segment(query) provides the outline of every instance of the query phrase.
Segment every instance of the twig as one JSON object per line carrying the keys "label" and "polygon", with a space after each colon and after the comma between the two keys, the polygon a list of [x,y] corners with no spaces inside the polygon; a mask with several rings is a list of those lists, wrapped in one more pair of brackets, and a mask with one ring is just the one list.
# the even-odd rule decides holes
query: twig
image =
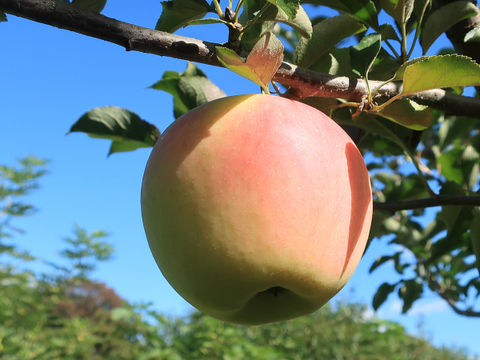
{"label": "twig", "polygon": [[[215,47],[221,45],[137,26],[123,22],[92,12],[83,9],[69,3],[56,0],[0,0],[0,11],[17,16],[72,31],[120,45],[129,51],[136,51],[181,59],[216,66],[221,66],[216,56]],[[292,88],[286,93],[287,97],[297,100],[312,96],[346,99],[350,101],[361,102],[364,97],[369,94],[364,80],[330,75],[307,70],[288,63],[284,62],[272,80]],[[420,103],[450,114],[480,119],[480,101],[439,90],[432,90],[416,94],[409,97]],[[400,93],[398,84],[390,83],[379,88],[378,96],[386,100]],[[379,86],[380,82],[370,81],[372,87]]]}
{"label": "twig", "polygon": [[434,198],[429,198],[392,202],[374,202],[374,209],[387,211],[394,212],[402,210],[406,210],[424,208],[440,206],[480,206],[480,196],[465,196],[443,195],[438,195]]}

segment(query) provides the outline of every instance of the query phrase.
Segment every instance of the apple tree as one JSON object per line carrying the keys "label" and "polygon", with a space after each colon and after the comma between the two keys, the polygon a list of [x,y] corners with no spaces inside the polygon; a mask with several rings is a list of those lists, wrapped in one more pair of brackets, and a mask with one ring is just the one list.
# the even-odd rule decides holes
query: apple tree
{"label": "apple tree", "polygon": [[[6,21],[9,14],[22,17],[111,42],[129,50],[188,60],[184,73],[166,71],[161,79],[151,85],[153,89],[165,91],[173,95],[174,115],[178,117],[197,106],[225,95],[195,63],[224,67],[232,77],[243,76],[259,85],[264,93],[274,92],[284,97],[304,102],[326,113],[346,130],[363,154],[370,173],[374,203],[374,211],[369,247],[380,241],[389,241],[394,251],[377,259],[370,268],[371,272],[392,265],[398,274],[397,281],[385,279],[372,300],[375,310],[394,292],[402,300],[404,313],[429,289],[445,300],[457,314],[480,318],[480,309],[477,300],[480,290],[480,200],[480,101],[476,93],[480,88],[480,11],[474,1],[431,0],[242,0],[220,4],[219,0],[164,0],[158,22],[150,30],[100,15],[107,0],[0,0],[0,21]],[[71,132],[84,132],[93,137],[112,140],[110,154],[154,145],[160,134],[157,128],[129,110],[115,107],[102,107],[85,112],[71,128]],[[175,35],[175,31],[184,26],[198,26],[200,38],[202,26],[225,24],[225,42],[221,44]],[[431,46],[445,32],[453,47],[432,54]],[[337,12],[334,16],[319,15],[325,7]]]}

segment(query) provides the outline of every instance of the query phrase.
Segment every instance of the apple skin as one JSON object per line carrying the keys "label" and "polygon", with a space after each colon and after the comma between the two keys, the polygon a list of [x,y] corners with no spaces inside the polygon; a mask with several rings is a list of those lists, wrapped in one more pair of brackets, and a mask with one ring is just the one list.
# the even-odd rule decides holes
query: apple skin
{"label": "apple skin", "polygon": [[259,94],[228,97],[209,102],[181,116],[166,130],[156,144],[149,158],[143,180],[141,200],[143,221],[150,248],[160,269],[167,280],[184,299],[199,310],[215,318],[236,324],[255,325],[285,320],[312,313],[331,299],[346,283],[353,273],[364,251],[370,228],[372,215],[372,198],[369,175],[362,156],[348,135],[333,121],[323,113],[305,104],[276,96]]}

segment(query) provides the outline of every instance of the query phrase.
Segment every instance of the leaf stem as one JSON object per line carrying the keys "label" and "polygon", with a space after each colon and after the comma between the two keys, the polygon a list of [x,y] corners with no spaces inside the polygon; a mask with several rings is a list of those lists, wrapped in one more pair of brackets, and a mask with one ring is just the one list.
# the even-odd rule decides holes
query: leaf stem
{"label": "leaf stem", "polygon": [[225,16],[218,1],[219,0],[212,0],[212,1],[214,5],[218,15],[220,19],[224,20]]}
{"label": "leaf stem", "polygon": [[240,36],[240,39],[245,32],[256,23],[256,22],[268,8],[271,4],[271,3],[267,1],[264,5],[261,10],[257,12],[257,13],[253,19],[247,22],[246,26],[244,27]]}
{"label": "leaf stem", "polygon": [[417,40],[419,36],[419,29],[423,21],[424,16],[425,14],[425,12],[430,1],[425,1],[425,4],[420,15],[415,32],[415,34],[413,42],[409,52],[407,56],[407,60],[410,59],[411,56],[415,47]]}
{"label": "leaf stem", "polygon": [[234,22],[238,22],[239,13],[242,7],[244,2],[246,1],[244,0],[239,0],[239,2],[238,2],[236,7],[235,10]]}
{"label": "leaf stem", "polygon": [[400,27],[401,35],[402,39],[401,59],[402,63],[406,62],[408,60],[407,51],[407,39],[406,28],[406,24],[407,23],[403,22]]}

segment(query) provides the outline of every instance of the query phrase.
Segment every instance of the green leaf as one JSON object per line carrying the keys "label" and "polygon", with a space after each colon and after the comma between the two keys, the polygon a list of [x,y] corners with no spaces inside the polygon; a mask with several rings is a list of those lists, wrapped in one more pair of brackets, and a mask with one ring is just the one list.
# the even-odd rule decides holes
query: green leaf
{"label": "green leaf", "polygon": [[281,8],[270,6],[263,14],[259,21],[267,21],[280,22],[292,27],[293,29],[297,30],[300,35],[306,38],[311,39],[313,31],[312,24],[308,15],[302,6],[299,6],[295,16],[292,20],[288,16]]}
{"label": "green leaf", "polygon": [[173,33],[180,28],[186,26],[190,21],[203,18],[208,12],[215,12],[215,9],[210,6],[205,0],[174,0],[170,1],[163,1],[161,2],[163,10],[155,28],[157,30]]}
{"label": "green leaf", "polygon": [[384,24],[379,27],[380,29],[380,33],[382,37],[382,40],[394,40],[399,42],[401,41],[397,33],[392,25],[388,24]]}
{"label": "green leaf", "polygon": [[128,145],[120,146],[117,144],[110,149],[110,154],[120,151],[129,151],[144,147],[153,147],[160,134],[156,126],[143,120],[136,114],[128,110],[112,106],[96,108],[84,114],[71,128],[69,132],[83,132],[94,138],[109,139],[114,141],[114,143],[128,143]]}
{"label": "green leaf", "polygon": [[480,42],[480,27],[476,27],[471,30],[465,35],[464,40],[466,42]]}
{"label": "green leaf", "polygon": [[368,73],[376,58],[381,48],[381,34],[371,34],[364,37],[359,43],[359,44],[350,48],[351,66],[354,73],[359,76],[368,78]]}
{"label": "green leaf", "polygon": [[405,24],[409,19],[413,11],[415,0],[380,0],[380,3],[385,12],[394,18],[397,22],[401,24]]}
{"label": "green leaf", "polygon": [[242,58],[231,49],[217,46],[216,46],[218,60],[226,67],[232,71],[258,84],[267,92],[269,84],[274,75],[281,64],[283,59],[283,46],[281,42],[274,34],[269,32],[263,35],[253,48],[246,59]]}
{"label": "green leaf", "polygon": [[377,290],[376,294],[374,296],[372,304],[374,310],[377,310],[386,300],[389,294],[394,290],[396,285],[391,285],[388,283],[383,283]]}
{"label": "green leaf", "polygon": [[470,230],[470,239],[473,250],[473,252],[476,258],[476,266],[480,275],[480,213],[477,213],[474,218],[471,225]]}
{"label": "green leaf", "polygon": [[6,14],[0,11],[0,22],[6,22],[7,20]]}
{"label": "green leaf", "polygon": [[423,292],[423,284],[413,279],[404,282],[403,286],[399,288],[398,292],[399,296],[404,302],[402,310],[402,313],[406,313],[411,307],[414,301],[418,300]]}
{"label": "green leaf", "polygon": [[455,182],[460,185],[462,185],[464,180],[463,173],[460,166],[460,158],[462,151],[460,148],[457,147],[443,153],[437,159],[437,164],[439,168],[439,173],[447,179]]}
{"label": "green leaf", "polygon": [[403,79],[406,68],[416,63],[430,58],[426,56],[422,56],[422,57],[415,58],[411,60],[407,61],[400,66],[397,71],[392,81],[401,80]]}
{"label": "green leaf", "polygon": [[445,55],[443,56],[435,56],[422,58],[416,62],[410,63],[404,68],[403,79],[403,89],[402,94],[410,94],[432,89],[459,86],[480,86],[480,65],[475,62],[470,58],[458,55]]}
{"label": "green leaf", "polygon": [[229,24],[228,22],[217,18],[207,18],[205,19],[197,19],[188,21],[188,23],[184,25],[186,26],[195,25],[201,25],[216,24],[221,23],[225,24]]}
{"label": "green leaf", "polygon": [[161,79],[149,88],[165,91],[171,94],[174,99],[174,116],[177,118],[192,109],[207,102],[226,96],[224,92],[208,79],[202,70],[192,63],[188,63],[187,69],[182,73],[170,71],[166,71]]}
{"label": "green leaf", "polygon": [[432,110],[427,106],[420,105],[411,100],[403,99],[395,101],[378,112],[376,113],[379,115],[413,130],[423,130],[427,128],[432,124],[433,116]]}
{"label": "green leaf", "polygon": [[393,259],[396,254],[400,254],[398,253],[397,253],[394,255],[385,255],[377,258],[370,268],[369,271],[369,273],[371,273],[381,265],[388,261],[393,260]]}
{"label": "green leaf", "polygon": [[372,27],[376,27],[378,24],[377,11],[374,2],[369,0],[306,0],[301,3],[309,3],[309,4],[325,6],[339,11],[339,12],[348,14],[352,16],[358,20]]}
{"label": "green leaf", "polygon": [[103,10],[106,4],[107,0],[72,0],[72,4],[78,6],[87,10],[99,13]]}
{"label": "green leaf", "polygon": [[314,64],[310,66],[310,69],[314,71],[336,75],[344,76],[355,77],[355,75],[352,71],[351,67],[350,54],[350,48],[333,48],[327,53],[321,56]]}
{"label": "green leaf", "polygon": [[296,17],[297,13],[297,11],[299,8],[299,1],[297,0],[267,0],[277,6],[283,13],[287,15],[288,20],[292,20]]}
{"label": "green leaf", "polygon": [[350,16],[346,15],[341,15],[335,17],[329,18],[317,24],[313,27],[313,34],[310,40],[303,38],[300,39],[296,49],[296,57],[298,65],[305,68],[309,68],[326,53],[333,47],[341,41],[348,37],[366,30],[366,27]]}
{"label": "green leaf", "polygon": [[478,9],[474,4],[468,1],[456,1],[448,4],[433,12],[428,18],[421,33],[420,42],[424,55],[430,47],[439,36],[461,20],[477,15]]}

